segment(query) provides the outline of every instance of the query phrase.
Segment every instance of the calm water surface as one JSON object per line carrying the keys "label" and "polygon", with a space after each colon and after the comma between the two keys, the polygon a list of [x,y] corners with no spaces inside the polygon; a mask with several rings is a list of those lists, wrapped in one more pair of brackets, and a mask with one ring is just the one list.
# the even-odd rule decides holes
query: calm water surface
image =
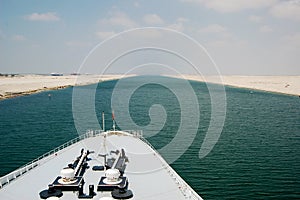
{"label": "calm water surface", "polygon": [[[219,141],[209,155],[202,159],[198,159],[198,153],[209,124],[211,112],[210,107],[210,99],[206,84],[197,82],[190,82],[198,97],[201,116],[197,135],[189,149],[171,166],[205,199],[300,199],[300,99],[295,96],[290,96],[226,87],[227,103],[227,111],[225,125]],[[42,92],[37,94],[0,101],[0,175],[2,176],[78,135],[73,119],[72,110],[72,87],[63,90]],[[137,89],[131,98],[129,108],[132,119],[140,126],[145,126],[150,122],[149,109],[153,104],[160,104],[164,107],[167,114],[166,125],[160,130],[152,130],[159,132],[155,135],[147,138],[158,150],[171,141],[179,127],[181,114],[180,105],[175,95],[168,88],[155,84],[147,84]],[[111,94],[117,81],[108,81],[98,85],[95,105],[99,121],[101,121],[101,114],[104,110],[107,116],[106,127],[111,127]],[[181,87],[177,79],[162,78],[164,81],[168,81],[177,87]],[[124,85],[124,91],[134,86],[135,77]],[[89,90],[91,86],[82,86],[82,90]],[[47,96],[51,93],[51,99]]]}

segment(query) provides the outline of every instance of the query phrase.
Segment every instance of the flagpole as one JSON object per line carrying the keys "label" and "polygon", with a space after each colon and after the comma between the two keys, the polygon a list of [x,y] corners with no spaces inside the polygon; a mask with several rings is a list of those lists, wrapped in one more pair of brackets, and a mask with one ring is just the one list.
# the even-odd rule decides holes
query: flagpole
{"label": "flagpole", "polygon": [[115,120],[114,111],[112,111],[112,115],[113,125],[113,131],[115,131]]}
{"label": "flagpole", "polygon": [[104,110],[102,113],[102,125],[104,126],[102,126],[104,133],[105,131],[105,120],[104,116],[105,118],[104,114]]}

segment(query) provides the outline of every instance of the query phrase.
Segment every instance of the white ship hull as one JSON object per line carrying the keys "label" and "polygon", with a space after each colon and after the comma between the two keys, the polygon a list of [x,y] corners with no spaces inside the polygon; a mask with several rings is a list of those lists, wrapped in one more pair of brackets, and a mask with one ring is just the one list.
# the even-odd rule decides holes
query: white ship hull
{"label": "white ship hull", "polygon": [[[123,156],[120,152],[124,149],[126,156],[122,164],[116,162],[109,167],[114,168],[118,168],[115,166],[124,164],[124,173],[118,180],[123,177],[128,182],[126,190],[132,192],[133,196],[127,199],[148,200],[167,199],[171,200],[180,199],[200,199],[202,198],[176,173],[159,154],[147,141],[142,138],[140,133],[120,131],[100,132],[91,131],[86,134],[56,149],[33,162],[5,176],[0,178],[0,199],[7,200],[13,199],[17,200],[22,199],[46,199],[41,197],[41,192],[47,193],[49,184],[54,184],[57,190],[62,190],[62,194],[57,197],[50,197],[51,193],[48,199],[71,200],[81,198],[103,200],[108,199],[112,199],[112,191],[104,191],[106,186],[114,185],[114,183],[109,183],[103,186],[100,182],[101,178],[106,178],[105,170],[94,170],[93,167],[100,167],[108,163],[109,157],[111,162]],[[78,184],[82,185],[82,191],[76,187],[76,183],[68,184],[73,187],[69,190],[55,182],[60,178],[60,172],[76,159],[82,150],[88,151],[87,157],[82,156],[82,159],[86,159],[86,168],[78,180]],[[105,161],[104,154],[107,154],[107,163]],[[90,195],[91,185],[94,194]],[[79,165],[78,165],[74,170],[78,170]],[[110,152],[120,150],[116,153]]]}

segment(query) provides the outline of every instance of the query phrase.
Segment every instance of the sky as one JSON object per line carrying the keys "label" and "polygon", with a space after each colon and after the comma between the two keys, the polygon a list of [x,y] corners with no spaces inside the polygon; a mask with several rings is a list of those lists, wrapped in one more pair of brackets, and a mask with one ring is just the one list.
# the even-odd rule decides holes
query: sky
{"label": "sky", "polygon": [[[103,69],[108,73],[126,73],[138,71],[164,73],[175,71],[179,73],[193,73],[192,62],[201,74],[248,75],[300,75],[300,0],[132,0],[88,1],[64,0],[57,1],[47,0],[0,0],[0,73],[49,73],[53,72],[66,73],[78,72],[85,73],[103,73]],[[144,50],[132,51],[139,48]],[[113,64],[107,65],[113,60]]]}

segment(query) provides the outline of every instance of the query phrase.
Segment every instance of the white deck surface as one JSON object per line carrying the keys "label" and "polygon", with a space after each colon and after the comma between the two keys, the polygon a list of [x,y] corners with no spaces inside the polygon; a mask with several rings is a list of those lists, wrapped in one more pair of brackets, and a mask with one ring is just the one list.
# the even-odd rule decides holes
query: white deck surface
{"label": "white deck surface", "polygon": [[[176,173],[153,149],[140,139],[128,134],[119,132],[119,135],[110,135],[106,137],[105,147],[103,144],[103,135],[88,138],[70,146],[60,151],[55,155],[45,158],[38,167],[36,167],[15,180],[4,186],[0,191],[0,200],[22,199],[39,200],[39,192],[48,188],[48,184],[52,183],[60,173],[60,171],[70,163],[72,163],[80,154],[81,149],[95,151],[88,156],[91,160],[87,162],[90,168],[85,172],[84,177],[85,184],[84,187],[84,193],[88,194],[88,186],[94,184],[96,195],[92,198],[98,200],[103,196],[111,197],[111,192],[97,192],[97,185],[100,179],[104,175],[104,171],[93,171],[92,167],[96,165],[103,165],[104,159],[97,154],[101,153],[124,149],[129,160],[126,167],[124,176],[128,178],[129,184],[129,188],[133,193],[133,199],[142,200],[162,200],[166,199],[170,200],[191,199],[201,199]],[[78,199],[78,193],[70,191],[63,191],[63,195],[59,200],[69,200]]]}

